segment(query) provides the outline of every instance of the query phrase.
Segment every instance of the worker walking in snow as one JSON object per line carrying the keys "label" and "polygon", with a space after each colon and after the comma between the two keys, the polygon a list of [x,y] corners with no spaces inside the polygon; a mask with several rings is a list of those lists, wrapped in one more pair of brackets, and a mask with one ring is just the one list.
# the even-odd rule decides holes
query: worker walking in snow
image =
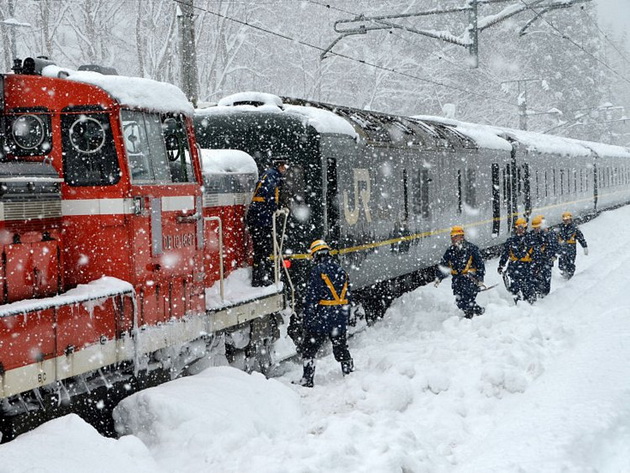
{"label": "worker walking in snow", "polygon": [[532,305],[536,300],[535,285],[532,268],[534,252],[534,245],[531,238],[527,233],[527,221],[523,218],[518,218],[515,223],[515,234],[506,241],[502,254],[499,261],[498,270],[499,274],[503,274],[505,264],[509,261],[504,278],[507,289],[513,294],[515,302],[521,300],[525,300]]}
{"label": "worker walking in snow", "polygon": [[576,246],[576,242],[579,242],[583,249],[584,255],[588,255],[588,248],[587,243],[582,233],[573,222],[572,216],[571,212],[564,212],[562,216],[563,221],[558,230],[558,240],[560,247],[559,268],[563,277],[566,279],[572,278],[575,272]]}
{"label": "worker walking in snow", "polygon": [[451,230],[451,246],[446,250],[438,267],[435,283],[436,288],[450,273],[452,277],[452,288],[458,308],[463,311],[466,318],[471,318],[475,315],[482,315],[485,310],[476,303],[476,297],[482,287],[485,274],[485,266],[478,247],[466,240],[463,226],[454,226]]}
{"label": "worker walking in snow", "polygon": [[304,304],[303,317],[304,334],[301,350],[303,361],[303,376],[299,382],[302,386],[313,387],[314,383],[315,363],[315,357],[318,351],[327,339],[331,340],[335,360],[341,363],[341,368],[344,375],[351,373],[354,369],[353,361],[347,345],[347,324],[350,305],[349,280],[346,271],[338,265],[330,254],[330,249],[324,240],[316,240],[311,245],[309,251],[314,262],[310,275]]}
{"label": "worker walking in snow", "polygon": [[530,237],[534,246],[534,258],[532,270],[537,298],[542,298],[549,294],[551,282],[552,270],[558,251],[558,244],[556,232],[550,232],[546,226],[544,217],[541,214],[532,219],[532,232],[530,232]]}
{"label": "worker walking in snow", "polygon": [[273,253],[273,216],[275,212],[279,208],[280,190],[282,186],[282,177],[287,169],[287,161],[278,159],[273,161],[273,166],[265,171],[257,183],[253,197],[246,216],[246,224],[253,243],[252,287],[268,286],[273,283],[273,262],[271,258]]}

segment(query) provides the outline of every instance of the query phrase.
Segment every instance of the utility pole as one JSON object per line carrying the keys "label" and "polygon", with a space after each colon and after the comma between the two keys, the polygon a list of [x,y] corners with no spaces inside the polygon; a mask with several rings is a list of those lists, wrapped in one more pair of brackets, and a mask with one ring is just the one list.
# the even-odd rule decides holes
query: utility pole
{"label": "utility pole", "polygon": [[182,87],[183,91],[189,100],[196,106],[198,99],[198,86],[196,52],[194,25],[194,0],[176,0],[178,4],[177,13],[181,44],[180,50]]}
{"label": "utility pole", "polygon": [[502,84],[509,83],[517,83],[518,89],[518,98],[519,120],[519,129],[524,130],[528,130],[528,117],[527,88],[527,82],[539,82],[543,80],[539,78],[537,79],[529,78],[531,79],[521,79],[506,81],[502,82]]}
{"label": "utility pole", "polygon": [[478,37],[479,33],[478,24],[478,0],[469,0],[469,4],[470,8],[469,13],[469,24],[468,29],[470,44],[468,49],[471,60],[471,67],[477,68],[479,64],[478,51]]}
{"label": "utility pole", "polygon": [[[10,28],[10,35],[11,49],[12,59],[17,58],[17,50],[16,33],[15,28]],[[14,19],[15,15],[15,9],[14,0],[9,0],[8,3],[9,17]]]}

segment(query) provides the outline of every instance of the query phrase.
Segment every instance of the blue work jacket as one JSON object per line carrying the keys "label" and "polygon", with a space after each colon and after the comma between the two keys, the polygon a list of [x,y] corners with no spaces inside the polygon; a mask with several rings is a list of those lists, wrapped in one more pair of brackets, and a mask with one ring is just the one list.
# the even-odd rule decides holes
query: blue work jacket
{"label": "blue work jacket", "polygon": [[304,328],[310,333],[332,333],[335,329],[340,333],[345,333],[346,329],[350,300],[348,275],[344,269],[333,260],[332,256],[327,255],[319,257],[310,273],[304,304],[303,321]]}
{"label": "blue work jacket", "polygon": [[262,227],[272,227],[273,215],[279,206],[279,193],[283,182],[281,172],[274,168],[270,168],[264,172],[257,184],[252,200],[247,213],[247,223],[249,226]]}

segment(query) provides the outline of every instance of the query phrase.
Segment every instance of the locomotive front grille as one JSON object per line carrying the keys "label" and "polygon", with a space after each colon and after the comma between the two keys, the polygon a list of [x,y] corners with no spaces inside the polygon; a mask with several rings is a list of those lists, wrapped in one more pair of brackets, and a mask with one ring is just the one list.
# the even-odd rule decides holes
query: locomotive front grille
{"label": "locomotive front grille", "polygon": [[61,218],[61,200],[36,200],[32,201],[22,201],[0,202],[0,221],[30,220]]}

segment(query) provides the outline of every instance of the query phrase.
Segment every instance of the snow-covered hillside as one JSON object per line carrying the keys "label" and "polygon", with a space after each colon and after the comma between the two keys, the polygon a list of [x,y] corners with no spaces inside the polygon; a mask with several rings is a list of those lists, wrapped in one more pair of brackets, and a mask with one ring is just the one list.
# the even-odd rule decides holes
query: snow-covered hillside
{"label": "snow-covered hillside", "polygon": [[[479,296],[478,301],[487,308],[485,315],[471,320],[461,319],[448,284],[423,287],[396,300],[383,321],[352,338],[350,345],[357,371],[345,379],[330,355],[318,361],[314,390],[290,384],[300,376],[301,367],[293,363],[277,379],[221,367],[133,395],[117,409],[120,428],[131,434],[116,440],[103,438],[76,416],[68,416],[49,423],[0,447],[0,473],[167,472],[226,472],[289,473],[302,472],[561,473],[623,473],[630,471],[630,254],[629,243],[630,206],[605,213],[581,227],[589,244],[589,257],[578,251],[576,276],[570,281],[561,280],[555,268],[551,295],[535,304],[514,306],[502,285]],[[499,282],[495,260],[488,262],[487,284]]]}

